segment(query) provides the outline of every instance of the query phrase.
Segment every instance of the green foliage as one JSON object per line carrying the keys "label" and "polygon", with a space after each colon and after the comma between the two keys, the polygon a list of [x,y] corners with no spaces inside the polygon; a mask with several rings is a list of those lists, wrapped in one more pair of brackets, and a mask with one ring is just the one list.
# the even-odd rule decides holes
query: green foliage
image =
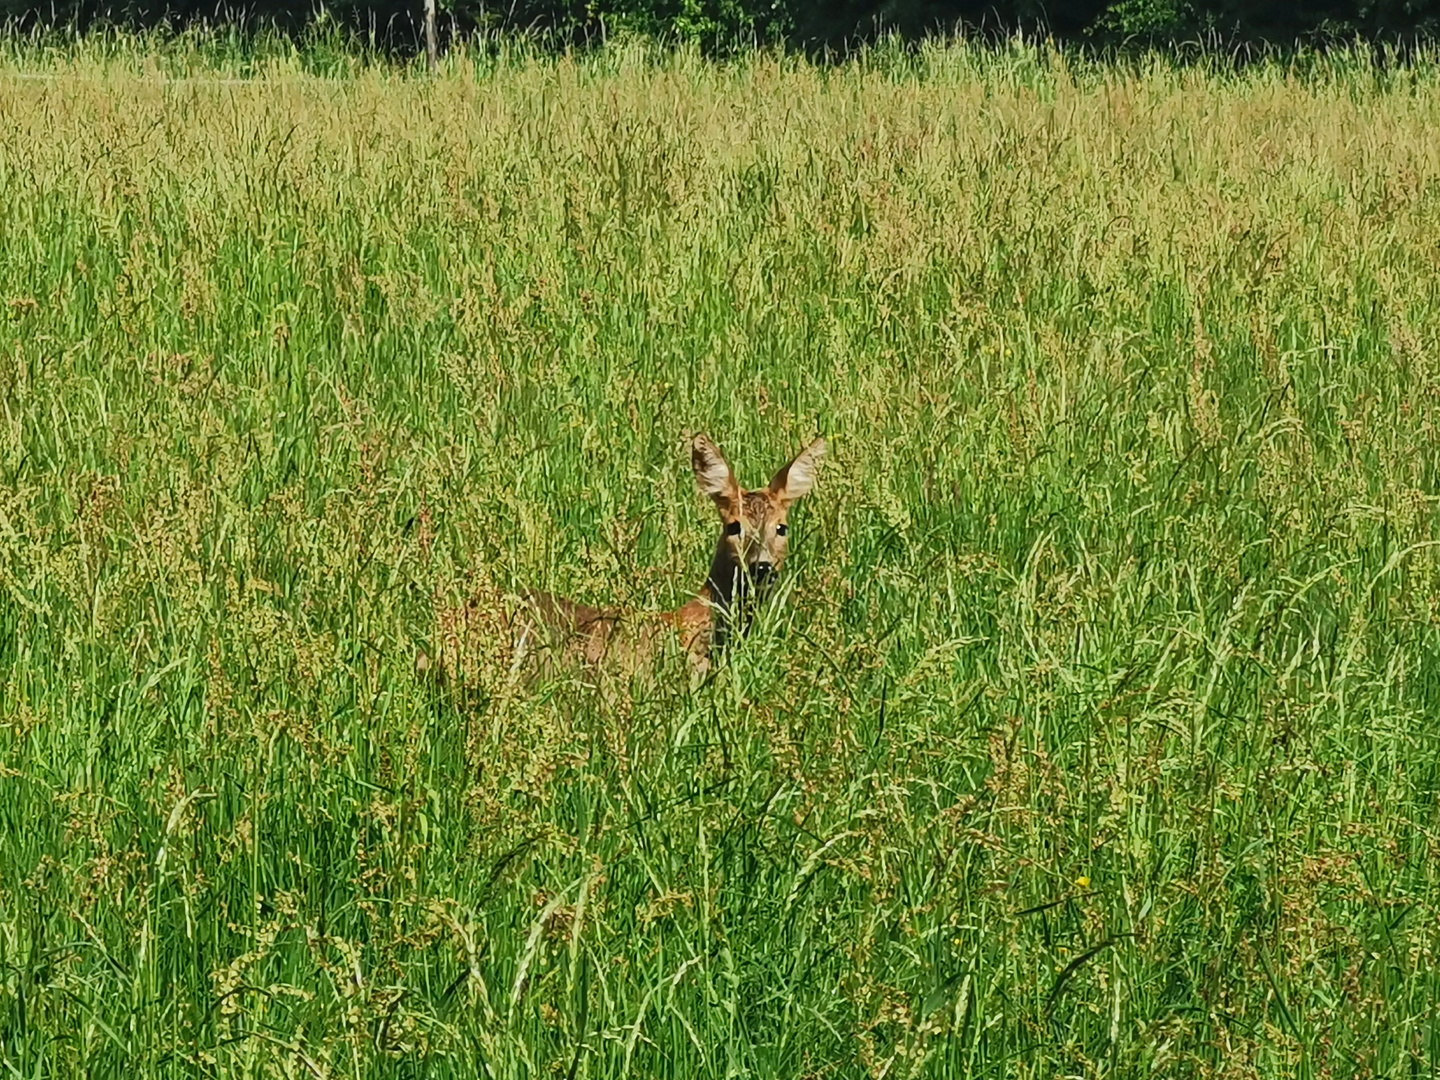
{"label": "green foliage", "polygon": [[[439,0],[441,36],[525,35],[559,51],[641,33],[669,44],[697,44],[716,55],[762,44],[843,52],[894,34],[909,39],[964,30],[994,39],[1018,33],[1091,44],[1179,43],[1197,38],[1231,44],[1256,43],[1284,47],[1362,38],[1391,41],[1433,33],[1440,21],[1437,0],[1332,0],[1302,5],[1274,0],[1145,0],[1042,2],[1035,0],[723,0],[515,0],[499,5],[479,0]],[[0,23],[26,28],[87,32],[97,28],[226,28],[246,36],[282,35],[303,42],[318,23],[328,36],[342,27],[346,48],[408,54],[421,48],[421,0],[338,0],[316,5],[262,0],[234,8],[218,7],[210,0],[170,0],[162,6],[135,2],[94,3],[89,0],[0,0]]]}
{"label": "green foliage", "polygon": [[[1432,270],[1440,197],[1440,69],[1432,57],[1382,71],[1365,52],[1237,69],[1141,56],[1114,67],[1028,46],[886,48],[825,69],[773,52],[717,63],[631,41],[576,56],[452,52],[435,79],[414,69],[109,37],[63,47],[11,45],[0,66],[0,742],[0,1071],[15,1076],[1217,1076],[1431,1075],[1439,1066],[1440,544],[1437,540],[1440,304]],[[817,489],[797,510],[782,597],[707,683],[670,655],[649,673],[554,669],[521,679],[491,598],[527,585],[650,610],[676,605],[701,583],[716,527],[688,472],[685,432],[712,433],[752,485],[818,431],[834,441]],[[415,652],[457,632],[454,611],[474,620],[467,680],[440,690],[416,679]]]}
{"label": "green foliage", "polygon": [[618,5],[591,4],[587,12],[589,18],[612,30],[624,30],[717,48],[729,48],[783,39],[789,29],[789,15],[781,0],[767,0],[761,3],[747,3],[742,0],[652,0],[645,3]]}
{"label": "green foliage", "polygon": [[1108,7],[1096,24],[1096,29],[1102,35],[1122,40],[1145,39],[1173,39],[1197,27],[1197,20],[1195,8],[1186,0],[1122,0]]}

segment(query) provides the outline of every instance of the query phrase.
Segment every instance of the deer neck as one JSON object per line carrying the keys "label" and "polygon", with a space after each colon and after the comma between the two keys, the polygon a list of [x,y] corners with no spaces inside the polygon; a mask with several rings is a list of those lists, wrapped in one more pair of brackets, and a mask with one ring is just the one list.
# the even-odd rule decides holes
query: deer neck
{"label": "deer neck", "polygon": [[712,613],[711,647],[723,647],[731,633],[746,634],[753,613],[750,581],[741,568],[729,555],[722,540],[717,547],[702,595],[708,600]]}

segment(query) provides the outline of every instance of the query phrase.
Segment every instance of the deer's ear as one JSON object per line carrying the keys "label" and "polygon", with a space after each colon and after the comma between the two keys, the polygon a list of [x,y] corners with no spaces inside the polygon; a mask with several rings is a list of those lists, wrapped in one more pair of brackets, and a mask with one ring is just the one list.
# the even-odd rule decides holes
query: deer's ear
{"label": "deer's ear", "polygon": [[703,494],[710,496],[723,511],[737,509],[740,498],[740,490],[732,470],[719,448],[705,435],[697,435],[692,442],[692,464],[698,487]]}
{"label": "deer's ear", "polygon": [[807,494],[813,486],[819,466],[826,452],[826,444],[824,438],[818,438],[772,477],[769,487],[770,494],[785,506]]}

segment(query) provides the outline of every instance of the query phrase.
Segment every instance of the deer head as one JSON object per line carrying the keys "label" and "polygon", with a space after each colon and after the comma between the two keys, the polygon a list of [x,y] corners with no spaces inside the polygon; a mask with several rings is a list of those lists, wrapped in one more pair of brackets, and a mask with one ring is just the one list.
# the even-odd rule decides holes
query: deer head
{"label": "deer head", "polygon": [[742,489],[721,450],[707,437],[699,434],[692,443],[692,464],[700,491],[712,499],[721,517],[722,527],[707,586],[711,602],[729,616],[738,602],[774,579],[786,557],[788,542],[788,513],[793,503],[811,490],[826,449],[825,441],[818,438],[775,474],[766,488],[751,490]]}

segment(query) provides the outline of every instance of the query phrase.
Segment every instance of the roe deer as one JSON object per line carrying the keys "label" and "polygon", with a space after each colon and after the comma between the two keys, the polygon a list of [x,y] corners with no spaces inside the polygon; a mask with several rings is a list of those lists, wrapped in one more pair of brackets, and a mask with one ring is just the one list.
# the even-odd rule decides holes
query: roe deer
{"label": "roe deer", "polygon": [[[788,513],[792,504],[811,490],[826,447],[823,438],[814,441],[774,475],[767,488],[742,490],[725,456],[707,436],[697,435],[692,442],[692,465],[700,492],[712,498],[721,518],[721,529],[707,579],[696,597],[672,612],[637,612],[599,608],[540,592],[526,594],[520,607],[499,617],[510,640],[512,675],[539,636],[562,654],[595,665],[618,663],[632,670],[645,666],[663,644],[665,634],[676,636],[699,670],[707,669],[711,653],[723,649],[730,636],[747,633],[757,603],[787,557]],[[449,669],[469,667],[459,655],[455,627],[475,622],[480,598],[474,598],[465,612],[439,611],[441,628],[450,627],[437,665],[423,651],[417,659],[417,669],[444,677]]]}

